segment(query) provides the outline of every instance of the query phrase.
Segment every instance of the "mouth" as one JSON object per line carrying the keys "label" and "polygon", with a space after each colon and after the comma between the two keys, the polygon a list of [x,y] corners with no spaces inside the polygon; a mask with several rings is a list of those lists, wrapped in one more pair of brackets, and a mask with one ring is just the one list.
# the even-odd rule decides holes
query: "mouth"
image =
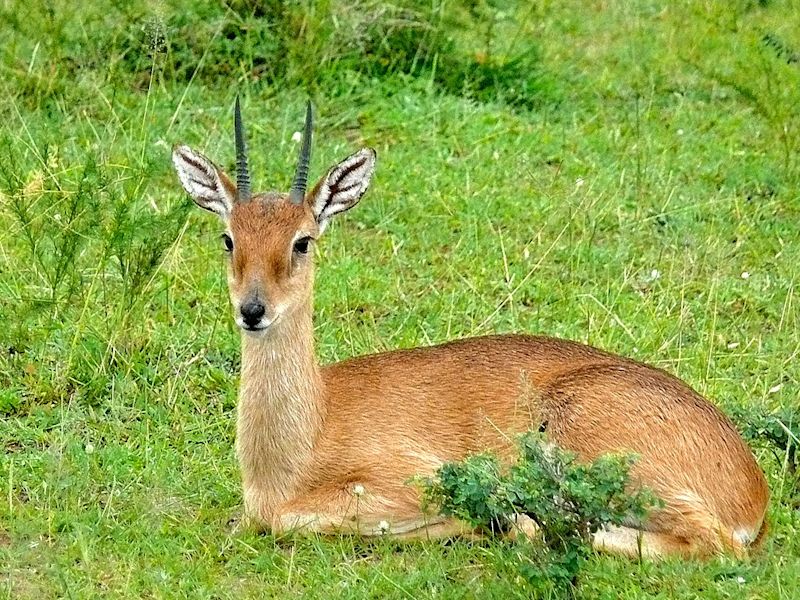
{"label": "mouth", "polygon": [[257,334],[265,331],[273,326],[277,319],[273,319],[266,322],[262,321],[257,324],[253,325],[247,324],[240,319],[236,319],[236,323],[242,331],[253,334]]}

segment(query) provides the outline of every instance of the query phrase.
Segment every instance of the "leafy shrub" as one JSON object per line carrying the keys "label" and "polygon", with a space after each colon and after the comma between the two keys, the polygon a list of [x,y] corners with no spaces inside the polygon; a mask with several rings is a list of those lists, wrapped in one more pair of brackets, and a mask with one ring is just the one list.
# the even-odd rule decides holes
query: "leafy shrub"
{"label": "leafy shrub", "polygon": [[[0,213],[17,233],[11,242],[17,262],[14,269],[16,298],[0,307],[0,316],[7,325],[0,332],[0,388],[17,385],[19,389],[0,396],[0,413],[24,412],[30,402],[48,403],[75,396],[97,403],[105,397],[114,372],[120,368],[115,356],[129,346],[124,341],[131,327],[146,320],[147,304],[164,280],[159,271],[166,254],[184,226],[191,203],[183,201],[155,209],[141,199],[144,185],[134,185],[116,173],[92,151],[86,151],[76,169],[64,169],[55,149],[43,147],[45,169],[32,171],[25,182],[15,171],[15,161],[0,161],[0,179],[8,191],[0,191]],[[84,316],[95,311],[104,318],[83,320]],[[142,171],[142,181],[152,173]]]}
{"label": "leafy shrub", "polygon": [[745,439],[757,445],[765,445],[775,452],[777,457],[782,460],[784,455],[788,460],[788,468],[793,472],[797,472],[800,467],[800,453],[798,453],[798,440],[800,440],[800,413],[797,409],[790,407],[785,407],[773,412],[765,412],[751,406],[737,406],[732,415]]}
{"label": "leafy shrub", "polygon": [[790,485],[788,495],[795,507],[800,507],[800,411],[796,408],[787,406],[772,412],[767,412],[758,407],[750,406],[737,406],[731,411],[731,415],[743,437],[752,445],[769,449],[773,454],[779,464],[785,464],[788,476],[787,481]]}
{"label": "leafy shrub", "polygon": [[580,462],[575,455],[549,444],[537,434],[529,433],[519,439],[519,458],[508,468],[504,468],[496,456],[489,454],[480,454],[469,457],[462,462],[445,464],[439,470],[435,478],[424,481],[424,504],[425,508],[436,507],[442,514],[464,520],[476,528],[488,531],[507,530],[519,514],[529,517],[538,527],[541,539],[521,541],[530,546],[530,551],[518,553],[526,558],[519,566],[519,571],[534,587],[556,591],[575,588],[580,571],[590,552],[593,532],[605,526],[641,521],[658,500],[646,489],[630,488],[628,474],[634,460],[630,456],[606,455],[590,463]]}

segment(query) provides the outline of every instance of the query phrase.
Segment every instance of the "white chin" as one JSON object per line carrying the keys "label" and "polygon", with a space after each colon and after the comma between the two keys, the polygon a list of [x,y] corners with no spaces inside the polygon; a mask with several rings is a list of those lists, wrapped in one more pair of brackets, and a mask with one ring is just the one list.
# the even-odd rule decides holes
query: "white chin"
{"label": "white chin", "polygon": [[240,319],[236,319],[236,323],[239,328],[245,333],[252,335],[260,335],[262,334],[271,328],[275,321],[274,319],[268,322],[260,322],[257,326],[253,327],[246,324]]}
{"label": "white chin", "polygon": [[241,329],[244,333],[249,335],[258,336],[262,335],[266,332],[268,328],[264,327],[260,328],[256,328],[242,327]]}

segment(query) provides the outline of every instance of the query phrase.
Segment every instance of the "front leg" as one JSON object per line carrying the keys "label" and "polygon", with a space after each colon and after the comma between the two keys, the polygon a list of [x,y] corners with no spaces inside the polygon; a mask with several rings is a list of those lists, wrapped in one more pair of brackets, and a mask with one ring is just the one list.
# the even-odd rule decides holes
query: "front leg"
{"label": "front leg", "polygon": [[384,496],[364,493],[364,486],[355,483],[349,490],[321,488],[283,504],[275,512],[271,521],[272,532],[276,534],[312,532],[325,535],[350,534],[365,536],[389,535],[403,539],[427,539],[444,538],[471,534],[472,530],[461,522],[438,515],[426,515],[420,510],[418,501],[394,501]]}

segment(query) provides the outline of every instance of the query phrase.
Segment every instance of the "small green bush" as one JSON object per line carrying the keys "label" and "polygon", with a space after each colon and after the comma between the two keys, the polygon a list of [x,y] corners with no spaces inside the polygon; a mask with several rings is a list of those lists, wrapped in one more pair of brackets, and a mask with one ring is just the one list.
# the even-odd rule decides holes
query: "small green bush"
{"label": "small green bush", "polygon": [[629,471],[634,459],[630,456],[605,455],[590,463],[578,461],[576,455],[548,443],[539,434],[527,433],[519,439],[519,458],[508,468],[504,468],[496,456],[484,453],[469,457],[462,462],[445,464],[439,469],[435,478],[424,481],[424,507],[436,507],[442,514],[464,520],[479,529],[493,532],[510,528],[516,515],[525,515],[533,520],[541,534],[539,540],[523,539],[522,543],[530,546],[529,551],[518,554],[527,558],[518,565],[521,575],[536,588],[553,592],[575,588],[579,573],[591,550],[592,533],[605,526],[641,521],[658,501],[647,489],[629,487]]}
{"label": "small green bush", "polygon": [[[55,150],[43,152],[45,169],[32,171],[27,181],[16,179],[13,161],[0,161],[0,181],[6,182],[7,190],[0,192],[0,217],[17,232],[12,246],[21,268],[18,273],[19,288],[13,302],[2,303],[0,313],[5,325],[0,332],[0,388],[20,388],[0,396],[0,414],[24,413],[30,401],[41,404],[77,397],[93,405],[106,399],[114,373],[123,368],[116,359],[118,353],[132,350],[127,340],[131,326],[147,324],[149,303],[169,279],[161,272],[161,265],[184,226],[192,203],[184,200],[155,207],[141,199],[145,185],[134,185],[93,151],[86,151],[72,170],[63,169]],[[99,309],[103,318],[82,321],[82,315]],[[143,169],[140,181],[146,181],[153,174]]]}
{"label": "small green bush", "polygon": [[784,465],[787,476],[785,480],[789,485],[785,492],[787,499],[794,508],[800,508],[800,412],[797,408],[786,406],[774,411],[766,411],[759,407],[750,405],[743,405],[732,408],[731,416],[745,440],[752,446],[765,448],[771,452],[778,464]]}

